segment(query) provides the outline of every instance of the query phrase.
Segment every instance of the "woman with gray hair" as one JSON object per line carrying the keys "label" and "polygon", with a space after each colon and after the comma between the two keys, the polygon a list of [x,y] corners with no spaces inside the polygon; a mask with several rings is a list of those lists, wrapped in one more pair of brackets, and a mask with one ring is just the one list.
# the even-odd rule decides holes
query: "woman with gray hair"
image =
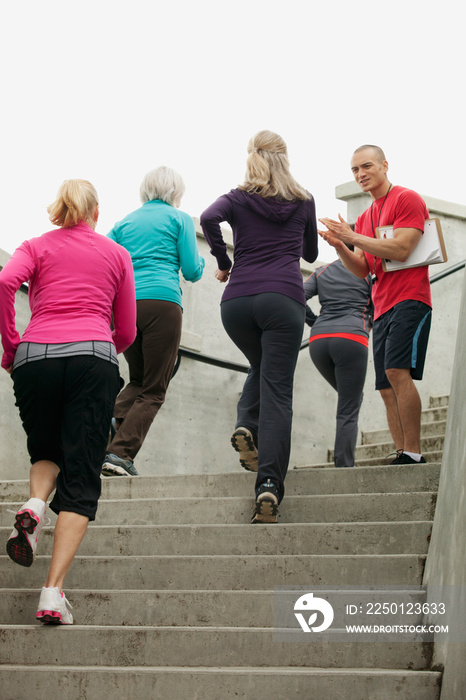
{"label": "woman with gray hair", "polygon": [[160,167],[145,174],[140,189],[141,206],[116,224],[108,236],[128,250],[132,259],[135,277],[137,312],[137,338],[124,354],[129,366],[130,381],[119,395],[115,403],[113,426],[116,431],[108,448],[101,472],[107,476],[137,476],[138,472],[134,466],[134,460],[158,411],[163,403],[175,364],[181,336],[182,314],[182,296],[179,277],[180,270],[187,281],[195,282],[202,277],[205,260],[199,256],[193,219],[187,214],[178,210],[185,187],[180,175],[169,167]]}

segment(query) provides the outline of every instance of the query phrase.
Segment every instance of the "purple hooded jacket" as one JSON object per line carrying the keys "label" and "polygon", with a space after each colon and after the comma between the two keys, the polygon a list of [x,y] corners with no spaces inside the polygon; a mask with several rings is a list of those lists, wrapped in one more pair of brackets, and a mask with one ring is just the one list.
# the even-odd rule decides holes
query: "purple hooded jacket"
{"label": "purple hooded jacket", "polygon": [[222,300],[268,292],[274,292],[286,295],[305,305],[303,282],[300,266],[300,257],[312,263],[318,255],[318,240],[316,216],[314,199],[293,201],[266,198],[235,189],[219,198],[203,212],[200,219],[204,235],[217,262],[219,270],[229,270],[232,264],[220,228],[220,222],[226,222],[232,227],[234,247],[234,264]]}

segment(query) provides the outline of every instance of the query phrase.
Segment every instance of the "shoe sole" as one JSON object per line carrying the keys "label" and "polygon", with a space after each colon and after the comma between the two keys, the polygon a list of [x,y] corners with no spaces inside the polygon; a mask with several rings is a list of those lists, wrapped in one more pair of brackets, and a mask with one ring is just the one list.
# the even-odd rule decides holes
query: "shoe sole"
{"label": "shoe sole", "polygon": [[233,434],[231,438],[231,443],[233,447],[239,454],[239,460],[242,467],[248,471],[257,473],[258,469],[258,453],[251,434],[248,430],[237,429]]}
{"label": "shoe sole", "polygon": [[125,476],[127,477],[132,476],[122,467],[117,466],[109,463],[104,463],[102,467],[101,473],[105,476]]}
{"label": "shoe sole", "polygon": [[22,566],[29,567],[33,564],[34,558],[34,553],[27,537],[25,533],[33,534],[39,523],[36,515],[31,510],[26,510],[16,513],[14,527],[18,532],[18,536],[9,539],[6,546],[6,550],[9,557],[18,564]]}
{"label": "shoe sole", "polygon": [[66,625],[70,625],[74,623],[64,621],[61,613],[57,611],[43,610],[45,611],[37,611],[36,616],[36,620],[37,620],[44,624],[52,624],[59,625],[57,624]]}
{"label": "shoe sole", "polygon": [[261,523],[273,524],[278,522],[278,501],[274,495],[266,493],[258,498],[256,501],[256,505],[251,522],[252,524]]}

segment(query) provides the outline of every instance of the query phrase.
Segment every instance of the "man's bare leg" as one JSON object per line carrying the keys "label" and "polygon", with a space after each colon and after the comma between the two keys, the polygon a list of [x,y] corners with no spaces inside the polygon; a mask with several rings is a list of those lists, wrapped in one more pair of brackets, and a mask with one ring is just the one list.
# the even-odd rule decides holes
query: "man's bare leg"
{"label": "man's bare leg", "polygon": [[386,373],[395,394],[400,422],[403,434],[403,449],[405,452],[420,453],[421,400],[408,369],[387,369]]}
{"label": "man's bare leg", "polygon": [[383,400],[385,405],[388,425],[395,447],[397,451],[404,449],[404,436],[399,414],[397,401],[395,393],[392,387],[388,387],[388,388],[380,390],[380,394]]}

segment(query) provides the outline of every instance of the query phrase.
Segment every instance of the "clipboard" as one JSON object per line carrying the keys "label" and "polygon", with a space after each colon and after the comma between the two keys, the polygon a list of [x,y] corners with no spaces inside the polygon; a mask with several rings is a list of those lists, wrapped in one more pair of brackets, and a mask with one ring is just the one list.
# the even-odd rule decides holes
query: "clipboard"
{"label": "clipboard", "polygon": [[[425,225],[424,232],[419,242],[405,262],[393,260],[382,259],[382,269],[387,272],[428,265],[442,263],[447,261],[447,255],[440,223],[439,218],[434,218],[425,220]],[[376,237],[380,239],[393,238],[393,226],[376,227]]]}

